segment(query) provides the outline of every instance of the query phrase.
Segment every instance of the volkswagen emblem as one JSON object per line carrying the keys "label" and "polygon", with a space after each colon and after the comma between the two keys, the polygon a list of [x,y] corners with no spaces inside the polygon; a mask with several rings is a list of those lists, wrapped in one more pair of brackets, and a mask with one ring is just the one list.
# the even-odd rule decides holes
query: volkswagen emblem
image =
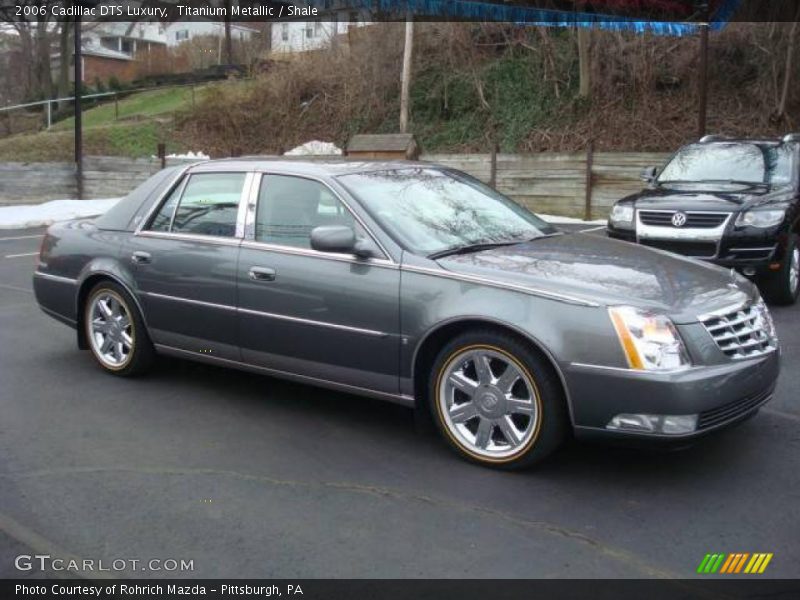
{"label": "volkswagen emblem", "polygon": [[671,221],[672,225],[676,227],[681,227],[686,224],[687,218],[686,214],[682,212],[677,212],[672,215]]}

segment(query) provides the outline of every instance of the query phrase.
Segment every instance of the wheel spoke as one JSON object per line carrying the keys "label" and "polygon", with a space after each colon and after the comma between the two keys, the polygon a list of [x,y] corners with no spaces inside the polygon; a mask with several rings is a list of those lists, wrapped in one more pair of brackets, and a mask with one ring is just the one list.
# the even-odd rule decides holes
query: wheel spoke
{"label": "wheel spoke", "polygon": [[502,374],[496,381],[495,385],[505,393],[509,393],[512,389],[515,383],[519,380],[521,376],[518,370],[512,364],[508,363],[505,370]]}
{"label": "wheel spoke", "polygon": [[133,345],[133,340],[129,333],[124,331],[121,334],[121,339],[124,344],[130,349]]}
{"label": "wheel spoke", "polygon": [[474,356],[473,361],[477,377],[479,382],[487,385],[493,383],[494,377],[490,365],[490,357],[483,353],[479,353]]}
{"label": "wheel spoke", "polygon": [[103,338],[100,347],[99,351],[101,354],[105,354],[109,352],[112,348],[114,342],[111,335],[106,334]]}
{"label": "wheel spoke", "polygon": [[471,398],[472,398],[478,386],[477,382],[471,380],[464,375],[462,371],[455,371],[449,375],[448,381],[451,385]]}
{"label": "wheel spoke", "polygon": [[506,400],[509,414],[518,414],[530,416],[534,415],[534,405],[532,401],[528,400],[510,397],[507,397]]}
{"label": "wheel spoke", "polygon": [[488,445],[494,425],[490,420],[481,417],[475,438],[475,445],[481,449],[485,449]]}
{"label": "wheel spoke", "polygon": [[107,323],[104,319],[100,318],[95,318],[92,322],[92,329],[94,332],[105,333],[107,329]]}
{"label": "wheel spoke", "polygon": [[453,423],[463,423],[478,415],[477,409],[473,402],[471,401],[451,406],[449,413],[450,418]]}
{"label": "wheel spoke", "polygon": [[113,312],[108,303],[111,301],[102,299],[97,302],[97,306],[100,311],[104,317],[109,318],[113,316]]}
{"label": "wheel spoke", "polygon": [[509,416],[505,416],[495,422],[506,440],[511,446],[518,446],[524,433],[518,430]]}

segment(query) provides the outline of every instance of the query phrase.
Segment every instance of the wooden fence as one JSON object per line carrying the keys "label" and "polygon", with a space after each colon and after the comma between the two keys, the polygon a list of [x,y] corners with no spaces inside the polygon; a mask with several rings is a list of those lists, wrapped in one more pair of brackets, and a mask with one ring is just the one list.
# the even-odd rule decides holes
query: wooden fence
{"label": "wooden fence", "polygon": [[[643,187],[638,175],[645,166],[662,164],[669,155],[662,153],[636,153],[599,152],[581,153],[497,154],[493,160],[491,154],[423,154],[422,159],[462,170],[487,183],[492,183],[501,192],[537,212],[576,217],[605,218],[614,201]],[[53,199],[76,197],[77,190],[74,165],[70,163],[0,163],[0,204],[35,203]],[[115,157],[87,157],[84,162],[84,198],[105,198],[123,196],[162,167],[160,159],[131,159]],[[192,162],[181,159],[167,159],[168,165]]]}

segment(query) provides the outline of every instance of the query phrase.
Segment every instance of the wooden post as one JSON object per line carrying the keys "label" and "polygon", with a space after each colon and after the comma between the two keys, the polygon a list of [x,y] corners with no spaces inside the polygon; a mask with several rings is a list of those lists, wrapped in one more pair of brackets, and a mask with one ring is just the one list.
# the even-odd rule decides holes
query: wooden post
{"label": "wooden post", "polygon": [[160,160],[161,164],[161,169],[164,169],[166,166],[166,147],[165,143],[157,143],[157,155]]}
{"label": "wooden post", "polygon": [[119,119],[118,95],[118,93],[115,93],[114,96],[114,101],[115,117],[115,121]]}
{"label": "wooden post", "polygon": [[191,92],[191,103],[193,110],[195,107],[195,87],[193,84],[190,86]]}
{"label": "wooden post", "polygon": [[400,133],[407,133],[409,117],[409,103],[411,76],[413,45],[414,38],[413,33],[413,17],[409,12],[406,22],[401,84],[400,115]]}
{"label": "wooden post", "polygon": [[590,139],[587,147],[586,164],[585,187],[585,196],[584,219],[588,221],[592,220],[592,195],[593,179],[592,175],[593,167],[594,141]]}

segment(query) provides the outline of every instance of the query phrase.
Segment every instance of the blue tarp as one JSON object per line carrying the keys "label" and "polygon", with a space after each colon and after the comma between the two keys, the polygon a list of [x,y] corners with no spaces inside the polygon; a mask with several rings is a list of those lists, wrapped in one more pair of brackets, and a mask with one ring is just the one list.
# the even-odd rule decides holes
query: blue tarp
{"label": "blue tarp", "polygon": [[[403,15],[408,13],[430,19],[456,19],[489,22],[508,22],[523,25],[562,27],[589,27],[621,31],[648,32],[658,35],[680,36],[694,34],[700,25],[696,22],[676,21],[647,21],[632,17],[610,14],[546,9],[533,6],[515,5],[465,0],[345,0],[342,4],[367,11],[377,11],[387,14]],[[710,30],[721,30],[727,23],[742,0],[721,0],[719,6],[710,17]]]}

